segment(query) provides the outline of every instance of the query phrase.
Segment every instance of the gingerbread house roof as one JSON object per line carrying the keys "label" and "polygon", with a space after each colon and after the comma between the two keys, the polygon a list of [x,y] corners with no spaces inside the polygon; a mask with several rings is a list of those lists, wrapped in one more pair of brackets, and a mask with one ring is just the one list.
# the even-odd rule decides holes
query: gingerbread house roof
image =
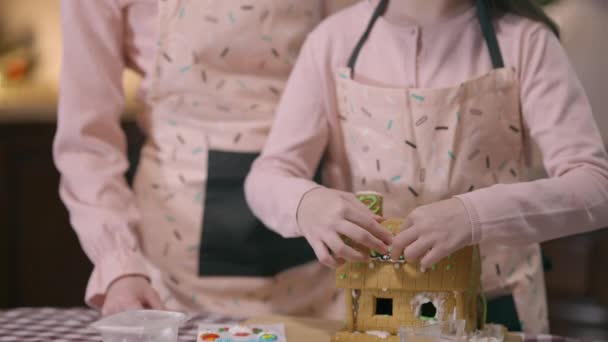
{"label": "gingerbread house roof", "polygon": [[[418,261],[401,260],[397,261],[386,260],[381,257],[372,260],[368,263],[346,263],[336,270],[337,286],[344,289],[402,290],[409,291],[464,291],[478,288],[481,272],[478,247],[471,246],[463,249],[442,260],[431,268],[422,271]],[[388,220],[382,223],[388,229],[396,234],[399,230],[394,227],[400,227],[401,220]]]}

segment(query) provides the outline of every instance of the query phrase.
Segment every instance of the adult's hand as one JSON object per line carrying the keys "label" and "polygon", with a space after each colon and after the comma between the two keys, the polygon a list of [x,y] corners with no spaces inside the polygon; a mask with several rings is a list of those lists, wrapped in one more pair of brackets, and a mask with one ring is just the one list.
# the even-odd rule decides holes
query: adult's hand
{"label": "adult's hand", "polygon": [[164,306],[156,290],[151,285],[148,279],[142,276],[136,275],[129,275],[116,279],[110,286],[107,292],[105,300],[102,309],[102,315],[107,316],[129,310],[142,309],[148,309],[165,310]]}

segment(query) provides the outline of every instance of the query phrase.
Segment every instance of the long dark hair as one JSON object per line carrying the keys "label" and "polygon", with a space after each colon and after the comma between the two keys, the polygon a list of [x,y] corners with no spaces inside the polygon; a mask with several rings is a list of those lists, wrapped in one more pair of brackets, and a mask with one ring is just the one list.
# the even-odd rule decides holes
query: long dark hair
{"label": "long dark hair", "polygon": [[540,6],[539,3],[544,2],[541,0],[486,0],[490,10],[496,13],[502,13],[509,12],[541,22],[548,26],[556,35],[558,38],[560,35],[559,26],[546,14]]}

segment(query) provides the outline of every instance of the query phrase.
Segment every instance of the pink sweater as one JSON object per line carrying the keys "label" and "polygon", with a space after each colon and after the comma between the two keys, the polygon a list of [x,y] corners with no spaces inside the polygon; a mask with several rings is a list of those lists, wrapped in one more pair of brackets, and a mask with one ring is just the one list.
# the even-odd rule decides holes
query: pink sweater
{"label": "pink sweater", "polygon": [[[64,47],[60,91],[58,124],[54,147],[55,162],[61,174],[60,194],[70,213],[70,219],[85,252],[95,265],[87,290],[86,299],[88,304],[98,307],[102,305],[106,290],[110,283],[120,276],[128,274],[147,274],[145,262],[138,246],[137,239],[130,227],[139,219],[132,195],[124,177],[129,164],[126,155],[126,139],[120,125],[120,119],[125,102],[122,86],[122,72],[129,66],[144,76],[151,65],[156,45],[156,5],[152,1],[130,0],[100,0],[94,1],[62,0],[61,7]],[[139,97],[145,98],[146,85],[145,80]]]}
{"label": "pink sweater", "polygon": [[[549,178],[516,184],[491,186],[458,196],[466,205],[479,243],[528,244],[608,226],[608,159],[586,96],[557,38],[542,24],[513,15],[506,15],[497,22],[497,34],[507,67],[516,68],[521,84],[521,101],[525,131],[527,155],[533,154],[533,144],[538,144]],[[334,95],[334,69],[345,65],[353,47],[363,31],[373,9],[369,2],[364,1],[326,20],[309,37],[302,50],[276,114],[276,121],[262,156],[256,163],[247,181],[246,188],[249,203],[255,213],[268,225],[284,236],[300,236],[300,232],[296,218],[298,206],[305,193],[318,186],[311,178],[326,148],[331,151],[340,141],[339,122]],[[408,24],[396,26],[382,18],[375,27],[358,60],[357,74],[375,84],[393,87],[437,88],[451,86],[487,73],[493,67],[473,8],[463,14],[424,28]],[[337,158],[328,162],[329,187],[348,190],[346,158]]]}

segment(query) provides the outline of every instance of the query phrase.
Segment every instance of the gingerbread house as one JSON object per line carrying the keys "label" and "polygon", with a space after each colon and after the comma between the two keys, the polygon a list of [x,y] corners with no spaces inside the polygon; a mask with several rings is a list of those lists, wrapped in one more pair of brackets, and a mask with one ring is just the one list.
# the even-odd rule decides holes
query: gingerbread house
{"label": "gingerbread house", "polygon": [[[420,327],[431,322],[439,322],[449,320],[465,320],[467,332],[479,328],[481,321],[479,292],[480,288],[481,262],[477,246],[470,246],[453,254],[428,269],[422,270],[418,261],[401,260],[391,260],[389,256],[371,252],[372,257],[369,263],[347,263],[337,269],[337,286],[346,291],[346,310],[345,329],[333,336],[332,342],[355,342],[398,341],[398,330],[402,327]],[[379,194],[369,193],[358,197],[376,213],[382,214],[382,199]],[[401,227],[402,219],[388,219],[381,224],[396,235]]]}

